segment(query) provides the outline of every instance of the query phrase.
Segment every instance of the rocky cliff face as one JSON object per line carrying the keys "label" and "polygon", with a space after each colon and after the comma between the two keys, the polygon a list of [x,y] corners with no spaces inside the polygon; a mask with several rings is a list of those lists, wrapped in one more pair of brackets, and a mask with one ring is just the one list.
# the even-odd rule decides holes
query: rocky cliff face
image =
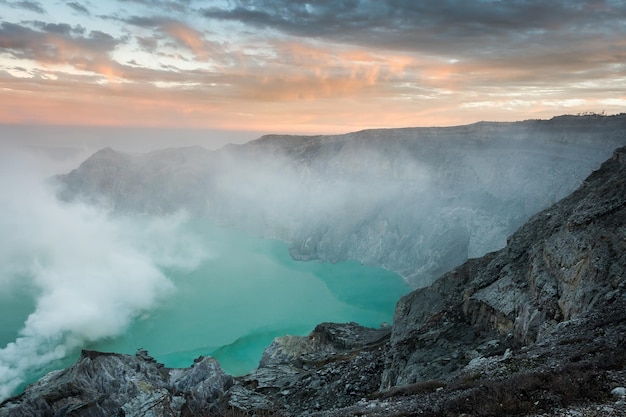
{"label": "rocky cliff face", "polygon": [[[388,362],[383,379],[383,388],[437,377],[452,370],[434,361],[424,361],[437,347],[448,355],[460,357],[468,351],[467,346],[458,343],[460,335],[466,334],[472,345],[476,343],[476,332],[480,332],[482,341],[495,340],[501,346],[522,346],[540,342],[558,332],[562,323],[575,321],[588,313],[605,307],[623,297],[626,283],[626,149],[621,148],[597,171],[587,178],[580,188],[557,204],[537,214],[509,238],[506,248],[479,259],[472,260],[442,277],[430,287],[410,294],[399,301],[394,317],[394,330],[388,353]],[[418,348],[415,341],[436,338],[435,344],[422,342]]]}
{"label": "rocky cliff face", "polygon": [[135,357],[84,352],[78,362],[67,370],[55,372],[27,388],[25,393],[0,405],[0,416],[95,416],[126,415],[167,416],[262,414],[268,415],[369,416],[413,415],[434,416],[482,415],[546,415],[616,416],[625,414],[626,351],[626,148],[620,148],[571,195],[536,215],[509,238],[506,248],[467,262],[439,278],[432,286],[416,290],[398,301],[393,328],[367,329],[354,324],[321,324],[308,337],[278,337],[266,351],[258,369],[245,376],[234,379],[224,374],[211,358],[200,358],[191,369],[164,370],[142,351]]}
{"label": "rocky cliff face", "polygon": [[533,214],[568,194],[617,147],[626,145],[626,115],[614,116],[561,117],[550,120],[513,123],[480,123],[462,127],[373,130],[335,136],[267,136],[242,146],[230,146],[214,153],[198,148],[173,149],[142,155],[126,155],[107,149],[98,152],[73,172],[60,177],[61,195],[67,199],[85,199],[103,204],[117,212],[161,213],[184,209],[196,214],[208,216],[219,222],[290,243],[292,256],[297,259],[321,259],[326,261],[355,260],[397,271],[415,288],[430,284],[437,277],[466,260],[502,248],[511,234]]}

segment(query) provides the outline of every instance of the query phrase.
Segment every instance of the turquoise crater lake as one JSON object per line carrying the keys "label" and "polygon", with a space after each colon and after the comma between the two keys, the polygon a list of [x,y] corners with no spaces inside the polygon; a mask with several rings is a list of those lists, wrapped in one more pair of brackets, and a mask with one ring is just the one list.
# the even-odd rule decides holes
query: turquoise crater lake
{"label": "turquoise crater lake", "polygon": [[136,321],[123,336],[89,347],[98,350],[133,353],[140,347],[148,350],[152,356],[169,367],[188,367],[198,355],[211,355],[218,359],[226,371],[234,375],[245,374],[257,366],[263,351],[275,337],[287,334],[306,335],[319,323],[324,321],[343,322],[354,321],[366,326],[378,327],[383,323],[391,323],[396,301],[410,290],[398,274],[379,268],[368,267],[356,262],[325,263],[313,261],[307,262],[296,261],[291,258],[286,244],[279,241],[251,237],[241,232],[204,223],[200,229],[213,255],[192,272],[184,274],[166,271],[176,288],[166,302],[148,316]]}
{"label": "turquoise crater lake", "polygon": [[[366,326],[377,327],[384,323],[391,323],[396,301],[410,290],[401,277],[392,272],[354,262],[326,263],[314,261],[302,262],[291,259],[286,244],[279,241],[253,237],[239,231],[215,226],[207,222],[189,221],[186,227],[199,237],[209,256],[195,269],[184,271],[170,268],[162,271],[173,284],[172,290],[153,308],[134,320],[122,335],[92,343],[86,349],[133,354],[140,348],[148,350],[150,355],[168,367],[189,367],[198,356],[213,356],[219,360],[226,372],[235,375],[245,374],[257,366],[263,351],[275,337],[287,334],[306,335],[320,322],[357,322]],[[1,347],[14,340],[28,315],[34,307],[34,299],[28,287],[22,287],[12,294],[0,293]],[[69,365],[77,359],[78,351],[72,356],[33,372],[25,383],[33,382],[48,371]]]}

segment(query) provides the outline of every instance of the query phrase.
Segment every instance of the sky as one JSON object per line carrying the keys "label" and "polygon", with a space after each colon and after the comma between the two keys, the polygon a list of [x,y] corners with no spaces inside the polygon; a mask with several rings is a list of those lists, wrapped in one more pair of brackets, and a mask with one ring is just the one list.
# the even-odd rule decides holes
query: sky
{"label": "sky", "polygon": [[405,0],[109,0],[105,1],[25,0],[0,0],[0,125],[61,125],[205,129],[275,133],[341,133],[368,128],[459,125],[483,120],[508,121],[590,112],[611,114],[626,111],[626,1],[596,0],[449,0],[427,1]]}

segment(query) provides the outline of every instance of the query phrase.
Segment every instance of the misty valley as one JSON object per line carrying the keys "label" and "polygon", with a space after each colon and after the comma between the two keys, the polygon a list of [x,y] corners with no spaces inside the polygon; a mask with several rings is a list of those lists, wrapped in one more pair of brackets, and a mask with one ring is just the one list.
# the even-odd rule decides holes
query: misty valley
{"label": "misty valley", "polygon": [[513,123],[481,123],[460,127],[375,130],[332,136],[267,136],[243,145],[230,145],[212,152],[200,147],[166,149],[143,154],[126,153],[107,148],[100,150],[70,172],[52,177],[37,176],[24,159],[4,156],[0,181],[1,232],[5,239],[0,255],[0,400],[15,394],[46,372],[73,363],[81,349],[127,353],[143,348],[168,367],[187,367],[199,356],[214,356],[230,374],[241,375],[256,367],[263,351],[277,335],[306,335],[320,322],[354,322],[376,328],[392,321],[397,300],[414,289],[427,287],[441,275],[468,260],[505,247],[508,237],[533,214],[568,195],[623,142],[623,116],[560,117],[551,120]]}

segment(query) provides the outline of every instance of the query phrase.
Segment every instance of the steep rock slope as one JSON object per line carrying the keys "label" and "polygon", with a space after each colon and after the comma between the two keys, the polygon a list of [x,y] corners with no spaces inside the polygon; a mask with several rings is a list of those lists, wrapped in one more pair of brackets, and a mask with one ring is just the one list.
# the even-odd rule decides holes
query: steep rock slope
{"label": "steep rock slope", "polygon": [[215,153],[198,148],[172,149],[141,155],[128,155],[105,149],[95,154],[74,171],[59,178],[63,198],[93,200],[118,212],[164,213],[182,209],[213,218],[218,222],[289,242],[295,259],[320,259],[331,262],[350,259],[396,271],[416,288],[430,284],[438,276],[466,260],[503,247],[509,235],[533,214],[573,191],[590,171],[597,168],[618,146],[626,145],[626,114],[617,116],[565,116],[545,121],[538,120],[514,123],[486,123],[446,128],[413,128],[364,131],[334,136],[268,136],[241,146],[229,146]]}
{"label": "steep rock slope", "polygon": [[[459,335],[474,333],[470,340],[474,343],[477,335],[485,341],[491,339],[510,346],[526,345],[541,341],[559,330],[560,323],[571,321],[613,302],[624,295],[626,283],[626,148],[620,148],[601,168],[588,177],[580,188],[557,204],[537,214],[509,238],[506,248],[479,259],[471,260],[437,280],[431,287],[416,291],[402,298],[397,306],[383,387],[405,384],[437,376],[450,370],[435,362],[424,363],[422,355],[433,355],[436,346],[445,346],[446,355],[463,355],[463,350],[455,351],[454,344],[447,345],[445,339],[460,340]],[[429,338],[437,339],[436,343],[424,343]],[[448,332],[447,327],[459,326]],[[414,344],[420,340],[420,349]],[[435,333],[429,335],[433,326]]]}

